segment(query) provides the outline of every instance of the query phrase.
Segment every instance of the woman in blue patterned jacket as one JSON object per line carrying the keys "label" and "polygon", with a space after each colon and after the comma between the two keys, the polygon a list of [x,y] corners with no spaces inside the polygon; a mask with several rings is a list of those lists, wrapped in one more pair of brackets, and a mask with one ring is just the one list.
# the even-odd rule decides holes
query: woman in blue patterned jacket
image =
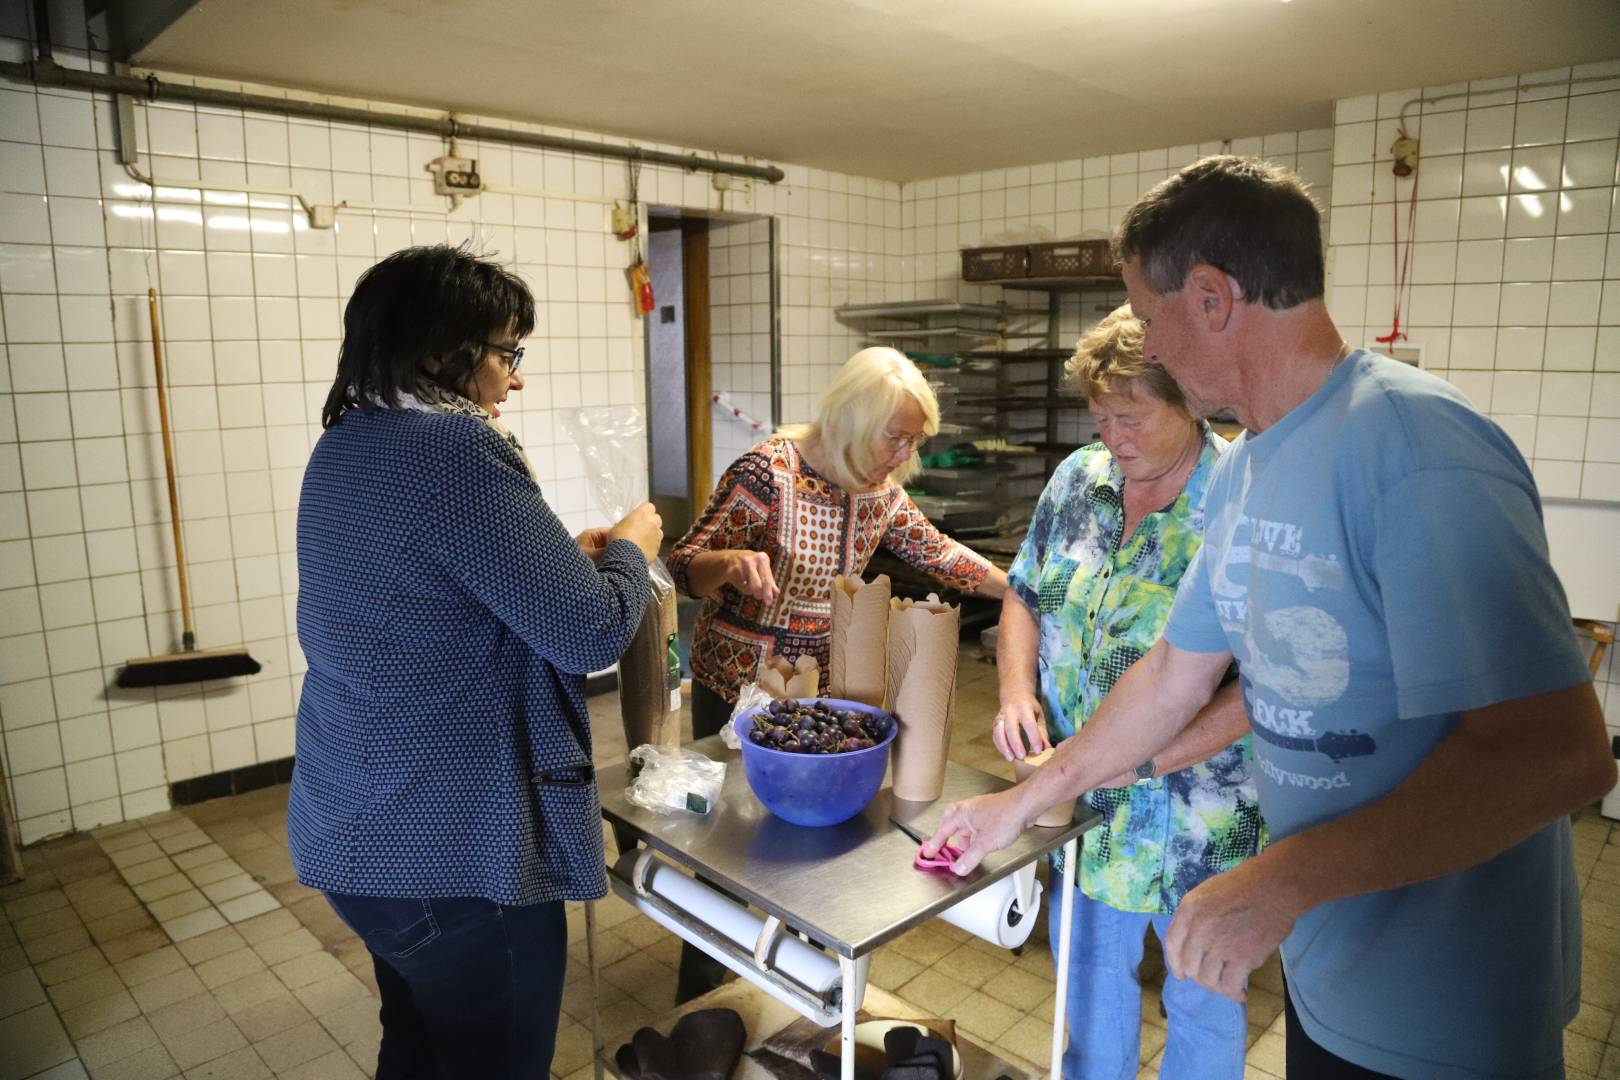
{"label": "woman in blue patterned jacket", "polygon": [[306,470],[298,517],[299,639],[309,664],[299,708],[288,833],[299,881],[321,891],[372,952],[383,1007],[377,1080],[402,1077],[546,1077],[552,1057],[566,961],[564,902],[605,895],[603,845],[582,680],[617,660],[637,628],[649,595],[647,565],[661,539],[661,522],[647,503],[613,527],[571,537],[544,500],[518,441],[497,422],[499,403],[524,384],[517,370],[535,316],[532,296],[520,280],[495,265],[443,246],[398,251],[363,274],[346,309],[338,373],[322,416],[325,429]]}

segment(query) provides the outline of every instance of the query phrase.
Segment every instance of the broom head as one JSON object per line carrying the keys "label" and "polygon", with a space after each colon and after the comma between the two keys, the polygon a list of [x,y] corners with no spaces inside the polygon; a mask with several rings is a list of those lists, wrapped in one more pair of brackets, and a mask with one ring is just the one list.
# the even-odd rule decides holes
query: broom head
{"label": "broom head", "polygon": [[134,688],[213,680],[256,674],[261,670],[261,666],[244,648],[189,651],[175,654],[129,660],[117,676],[116,685],[125,688]]}

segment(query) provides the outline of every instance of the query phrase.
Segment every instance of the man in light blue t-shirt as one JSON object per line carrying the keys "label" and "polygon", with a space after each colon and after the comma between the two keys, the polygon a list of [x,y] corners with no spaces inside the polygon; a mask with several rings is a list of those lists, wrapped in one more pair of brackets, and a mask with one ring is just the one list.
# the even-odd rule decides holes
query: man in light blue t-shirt
{"label": "man in light blue t-shirt", "polygon": [[1159,185],[1128,211],[1117,244],[1133,309],[1148,325],[1143,354],[1166,367],[1200,415],[1231,410],[1246,429],[1217,466],[1206,503],[1206,542],[1185,576],[1163,639],[1121,679],[1087,727],[1032,779],[1007,792],[953,806],[925,851],[958,834],[970,841],[955,869],[965,874],[1047,807],[1151,760],[1209,699],[1233,657],[1239,665],[1257,760],[1262,810],[1275,842],[1262,854],[1188,893],[1165,941],[1173,972],[1241,999],[1245,978],[1280,944],[1287,983],[1288,1065],[1293,1077],[1561,1078],[1563,1029],[1579,1008],[1580,918],[1567,815],[1600,797],[1616,782],[1601,715],[1547,551],[1538,496],[1526,464],[1506,435],[1442,380],[1344,343],[1324,308],[1319,213],[1293,174],[1249,158],[1219,157],[1199,162]]}

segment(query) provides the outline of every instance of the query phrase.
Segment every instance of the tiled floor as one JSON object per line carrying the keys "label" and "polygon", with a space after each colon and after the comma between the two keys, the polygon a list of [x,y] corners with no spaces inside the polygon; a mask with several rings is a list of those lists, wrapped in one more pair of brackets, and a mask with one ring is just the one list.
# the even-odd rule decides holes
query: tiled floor
{"label": "tiled floor", "polygon": [[[337,1080],[371,1075],[379,1036],[375,985],[368,954],[319,896],[295,882],[286,849],[283,786],[47,843],[25,852],[26,880],[0,889],[0,1078],[159,1080],[170,1078]],[[938,921],[913,931],[874,955],[871,980],[928,1013],[952,1017],[968,1035],[1033,1072],[1047,1064],[1053,993],[1052,961],[1040,928],[1019,958]],[[1583,1010],[1565,1037],[1570,1077],[1620,1078],[1620,831],[1590,811],[1576,822],[1576,855],[1584,892],[1585,944]],[[600,905],[603,1024],[610,1045],[662,1017],[673,1003],[678,940],[612,897]],[[986,735],[995,700],[994,669],[964,648],[953,759],[1008,776]],[[571,904],[569,978],[553,1073],[569,1080],[590,1075],[589,1004],[582,911]],[[1250,1078],[1280,1077],[1284,1070],[1279,971],[1274,958],[1254,976],[1249,1002]],[[1162,969],[1150,942],[1143,994],[1143,1076],[1153,1076],[1166,1037],[1155,985]],[[591,701],[600,763],[622,759],[625,749],[613,694]]]}

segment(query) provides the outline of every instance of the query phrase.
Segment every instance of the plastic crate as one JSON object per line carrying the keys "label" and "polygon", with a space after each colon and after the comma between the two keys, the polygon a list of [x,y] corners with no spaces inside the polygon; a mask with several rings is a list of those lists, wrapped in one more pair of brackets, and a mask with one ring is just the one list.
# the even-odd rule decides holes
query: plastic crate
{"label": "plastic crate", "polygon": [[1025,245],[961,249],[962,280],[969,282],[1028,277],[1030,273],[1031,258],[1029,246]]}
{"label": "plastic crate", "polygon": [[1029,245],[1030,263],[1029,277],[1117,276],[1118,271],[1113,259],[1109,241],[1100,239]]}

